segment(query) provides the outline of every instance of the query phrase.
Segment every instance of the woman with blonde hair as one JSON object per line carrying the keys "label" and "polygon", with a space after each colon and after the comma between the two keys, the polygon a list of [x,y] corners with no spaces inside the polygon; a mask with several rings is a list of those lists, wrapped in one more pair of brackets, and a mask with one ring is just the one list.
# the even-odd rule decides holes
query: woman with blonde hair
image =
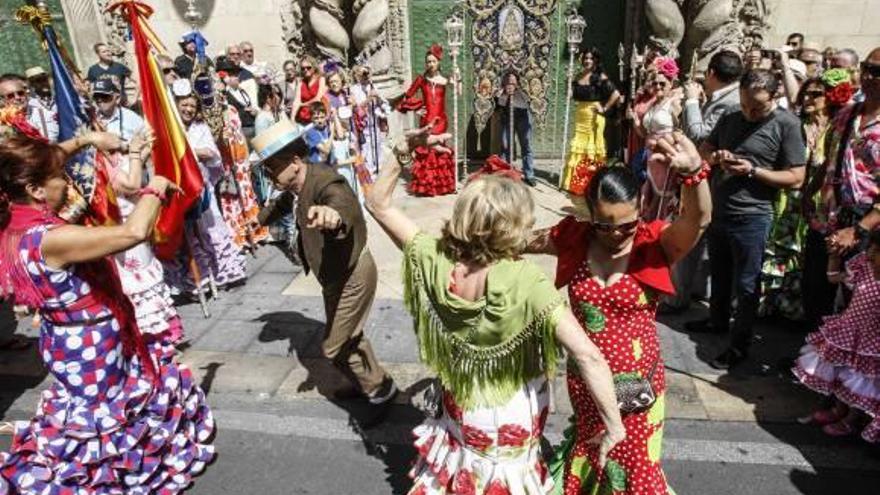
{"label": "woman with blonde hair", "polygon": [[534,220],[532,196],[523,184],[504,177],[484,176],[468,184],[456,201],[451,219],[445,225],[440,238],[421,232],[417,225],[391,203],[392,193],[400,173],[400,159],[417,147],[432,147],[451,137],[447,134],[432,134],[430,125],[413,132],[384,153],[387,159],[368,199],[367,208],[404,253],[404,302],[413,317],[421,358],[438,376],[443,390],[438,396],[438,414],[414,429],[419,457],[411,473],[415,483],[409,494],[476,493],[505,493],[548,494],[554,487],[541,455],[540,441],[548,413],[549,397],[548,379],[553,378],[562,345],[577,364],[607,428],[596,438],[602,458],[623,438],[623,427],[614,396],[608,364],[586,336],[562,298],[539,267],[521,258]]}
{"label": "woman with blonde hair", "polygon": [[310,124],[312,119],[310,107],[311,103],[324,101],[324,98],[327,91],[327,87],[325,79],[316,59],[311,56],[304,56],[300,62],[300,68],[301,72],[296,94],[292,107],[292,115],[295,122],[301,125],[306,125]]}

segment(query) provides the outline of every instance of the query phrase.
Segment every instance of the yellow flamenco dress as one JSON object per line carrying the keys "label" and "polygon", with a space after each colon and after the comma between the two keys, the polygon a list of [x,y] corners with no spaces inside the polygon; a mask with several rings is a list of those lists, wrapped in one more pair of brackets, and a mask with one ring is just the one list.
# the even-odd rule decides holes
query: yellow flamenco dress
{"label": "yellow flamenco dress", "polygon": [[572,89],[572,94],[575,104],[573,135],[569,144],[569,152],[563,172],[562,189],[575,197],[583,197],[592,176],[606,164],[607,150],[604,135],[606,119],[598,110],[601,104],[609,99],[615,88],[607,78],[597,74],[592,74],[585,85],[575,80]]}

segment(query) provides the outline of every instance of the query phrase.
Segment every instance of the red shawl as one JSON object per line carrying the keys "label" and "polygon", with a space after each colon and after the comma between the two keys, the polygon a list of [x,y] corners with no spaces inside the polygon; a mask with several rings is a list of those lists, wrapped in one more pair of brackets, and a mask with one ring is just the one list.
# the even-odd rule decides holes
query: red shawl
{"label": "red shawl", "polygon": [[[89,262],[76,264],[76,275],[89,284],[92,291],[61,311],[71,313],[95,306],[107,307],[120,325],[120,337],[126,357],[138,355],[150,379],[155,380],[157,375],[151,354],[142,339],[137,324],[135,311],[130,301],[124,294],[115,264],[109,257]],[[16,302],[51,313],[56,310],[43,309],[47,297],[35,284],[21,258],[22,240],[29,230],[42,225],[50,229],[66,223],[47,207],[37,208],[33,206],[10,203],[11,220],[0,236],[0,283],[5,296],[13,295]],[[47,281],[44,288],[50,292],[53,286]],[[38,251],[40,246],[31,246]]]}
{"label": "red shawl", "polygon": [[[670,266],[660,241],[662,230],[669,224],[659,220],[640,224],[637,230],[627,269],[627,273],[643,285],[665,294],[672,295],[676,292],[671,279]],[[551,229],[551,238],[558,252],[558,260],[555,284],[558,288],[568,285],[578,269],[586,260],[590,235],[590,223],[580,222],[573,216],[568,216]]]}

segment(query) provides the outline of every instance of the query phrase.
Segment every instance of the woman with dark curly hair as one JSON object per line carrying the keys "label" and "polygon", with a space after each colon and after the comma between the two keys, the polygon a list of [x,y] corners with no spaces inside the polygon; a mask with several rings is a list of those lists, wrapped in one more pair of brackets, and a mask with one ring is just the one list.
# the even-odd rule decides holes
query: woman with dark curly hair
{"label": "woman with dark curly hair", "polygon": [[0,491],[15,493],[181,493],[215,456],[210,442],[215,424],[202,391],[195,383],[191,371],[150,349],[139,329],[135,311],[122,289],[111,256],[126,251],[150,239],[163,200],[176,189],[166,178],[155,175],[141,191],[136,204],[123,225],[86,227],[67,224],[56,215],[65,204],[68,183],[63,168],[67,155],[60,147],[24,138],[12,138],[0,144],[0,281],[5,296],[36,309],[40,315],[40,353],[55,381],[43,393],[33,420],[16,423],[10,452],[0,453]]}

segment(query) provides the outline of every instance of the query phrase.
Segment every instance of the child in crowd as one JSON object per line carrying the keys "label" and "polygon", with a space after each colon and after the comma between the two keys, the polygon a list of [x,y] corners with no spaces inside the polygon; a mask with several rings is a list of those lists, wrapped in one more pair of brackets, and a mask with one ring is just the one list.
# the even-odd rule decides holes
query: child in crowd
{"label": "child in crowd", "polygon": [[309,163],[332,165],[332,144],[330,128],[328,124],[328,112],[323,102],[312,102],[309,107],[311,114],[312,124],[305,132],[304,138],[309,147]]}
{"label": "child in crowd", "polygon": [[364,203],[364,196],[360,186],[355,168],[356,164],[360,158],[350,131],[351,113],[350,107],[344,106],[334,112],[332,126],[333,135],[332,144],[332,156],[331,161],[338,173],[344,177],[362,204]]}
{"label": "child in crowd", "polygon": [[842,313],[826,318],[819,330],[807,336],[807,345],[802,349],[793,371],[800,381],[809,388],[834,398],[832,408],[818,410],[801,422],[820,425],[825,433],[834,436],[850,435],[861,429],[861,436],[869,442],[880,443],[880,230],[872,232],[868,251],[855,256],[844,265],[839,257],[830,257],[828,265],[828,277],[833,282],[846,284],[852,291],[851,301]]}

